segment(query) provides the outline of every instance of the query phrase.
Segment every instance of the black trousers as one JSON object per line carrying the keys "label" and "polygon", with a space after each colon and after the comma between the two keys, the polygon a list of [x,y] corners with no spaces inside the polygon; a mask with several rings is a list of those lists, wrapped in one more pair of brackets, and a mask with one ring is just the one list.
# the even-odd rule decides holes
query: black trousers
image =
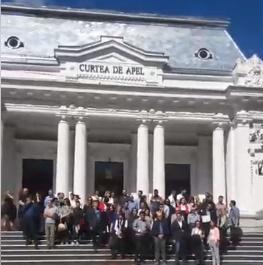
{"label": "black trousers", "polygon": [[204,265],[204,252],[202,240],[200,236],[196,235],[192,236],[192,251],[195,256],[195,257],[197,264],[202,265]]}
{"label": "black trousers", "polygon": [[38,224],[36,223],[32,220],[23,220],[23,231],[26,241],[27,245],[30,241],[33,241],[35,245],[38,245]]}
{"label": "black trousers", "polygon": [[125,252],[125,240],[124,238],[120,238],[115,235],[112,235],[110,238],[110,243],[111,253],[114,258],[119,252],[122,256],[124,256]]}
{"label": "black trousers", "polygon": [[93,244],[94,249],[96,249],[100,246],[101,242],[101,230],[97,228],[96,230],[96,228],[91,230],[90,229],[90,233]]}
{"label": "black trousers", "polygon": [[139,261],[140,259],[140,261],[144,260],[145,256],[145,247],[147,243],[146,240],[146,236],[144,235],[140,235],[142,236],[135,236],[135,261]]}

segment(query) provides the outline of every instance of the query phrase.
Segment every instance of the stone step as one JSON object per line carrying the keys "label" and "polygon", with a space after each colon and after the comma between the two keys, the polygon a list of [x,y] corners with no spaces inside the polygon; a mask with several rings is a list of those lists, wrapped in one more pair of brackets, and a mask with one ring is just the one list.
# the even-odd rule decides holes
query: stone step
{"label": "stone step", "polygon": [[[73,253],[74,255],[78,254],[89,253],[94,253],[94,249],[84,249],[86,248],[81,249],[77,248],[67,249],[62,248],[62,249],[55,248],[57,249],[46,249],[48,248],[38,249],[31,248],[29,249],[2,249],[1,252],[2,255],[8,255],[19,254],[23,255],[40,254],[60,254],[62,255],[66,253],[66,254]],[[245,254],[252,255],[263,255],[263,250],[258,250],[250,249],[245,251],[243,250],[229,250],[227,251],[227,255],[247,255]],[[110,253],[110,249],[104,248],[98,248],[100,249],[96,249],[97,253]],[[210,253],[210,249],[208,252]]]}
{"label": "stone step", "polygon": [[[79,253],[76,255],[77,254],[73,252],[71,253],[62,253],[64,254],[58,253],[60,254],[54,253],[40,253],[42,254],[37,253],[23,254],[2,254],[1,257],[1,261],[8,260],[18,259],[25,260],[37,259],[42,260],[51,259],[55,260],[60,259],[66,259],[64,260],[70,259],[74,256],[75,260],[90,259],[96,259],[98,258],[111,259],[111,254],[109,253]],[[221,256],[222,260],[226,261],[227,260],[248,260],[246,259],[255,260],[259,260],[263,261],[263,255],[248,254],[244,253],[245,254],[229,254]],[[170,259],[174,259],[174,255],[168,255],[169,260]],[[126,255],[127,257],[132,259],[135,255]],[[207,255],[207,260],[211,259],[211,255]],[[189,255],[189,259],[194,259],[194,257]]]}
{"label": "stone step", "polygon": [[[97,259],[91,260],[87,259],[79,260],[74,259],[68,260],[58,260],[54,261],[50,259],[51,260],[38,261],[40,260],[17,260],[3,261],[2,260],[1,265],[13,264],[22,265],[48,265],[77,265],[75,264],[82,265],[116,265],[118,264],[123,265],[123,264],[127,265],[134,264],[134,261],[130,259],[117,259],[113,260],[109,259]],[[263,265],[263,261],[247,259],[248,260],[233,260],[223,261],[222,260],[221,265],[240,265],[238,264],[247,265],[253,265],[251,264]],[[153,264],[153,260],[145,260],[147,261],[143,264]],[[191,260],[187,262],[190,265],[195,264],[195,261]],[[174,264],[174,260],[168,260],[168,264]],[[206,265],[210,265],[213,263],[210,261],[206,261]]]}
{"label": "stone step", "polygon": [[[93,249],[93,245],[89,244],[81,244],[79,245],[56,245],[56,249],[70,249],[74,250],[79,249]],[[27,246],[24,244],[17,244],[9,245],[11,244],[5,245],[7,244],[2,244],[1,247],[2,250],[9,249],[34,249],[34,245],[31,245],[33,244]],[[40,244],[39,247],[41,249],[46,249],[47,247],[47,245],[45,244]]]}
{"label": "stone step", "polygon": [[[4,236],[3,238],[2,236],[0,240],[2,244],[15,244],[23,242],[24,244],[25,240],[23,237],[14,237]],[[241,242],[245,243],[248,242],[258,242],[263,244],[263,236],[262,238],[256,237],[242,237]],[[90,240],[80,240],[81,245],[82,244],[86,244],[92,241]],[[44,237],[40,237],[39,240],[41,243],[42,241],[44,245],[45,244],[46,240]]]}

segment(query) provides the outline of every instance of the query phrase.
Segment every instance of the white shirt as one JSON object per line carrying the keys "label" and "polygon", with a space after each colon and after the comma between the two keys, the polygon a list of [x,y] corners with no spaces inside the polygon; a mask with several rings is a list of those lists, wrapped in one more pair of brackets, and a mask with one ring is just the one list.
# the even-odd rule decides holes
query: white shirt
{"label": "white shirt", "polygon": [[179,201],[184,197],[181,193],[179,194],[178,194],[176,198],[177,198],[177,201]]}
{"label": "white shirt", "polygon": [[182,227],[182,221],[178,221],[178,223],[180,227],[181,229]]}
{"label": "white shirt", "polygon": [[174,206],[172,207],[176,208],[176,202],[173,195],[171,194],[168,198],[170,202],[171,206]]}

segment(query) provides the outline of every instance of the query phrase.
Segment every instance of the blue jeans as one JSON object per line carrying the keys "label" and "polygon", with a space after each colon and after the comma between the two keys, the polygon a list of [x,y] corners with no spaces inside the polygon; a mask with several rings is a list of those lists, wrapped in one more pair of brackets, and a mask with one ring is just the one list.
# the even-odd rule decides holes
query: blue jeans
{"label": "blue jeans", "polygon": [[175,240],[175,260],[176,264],[179,264],[179,255],[181,254],[183,262],[183,265],[186,261],[186,251],[185,246],[182,240]]}

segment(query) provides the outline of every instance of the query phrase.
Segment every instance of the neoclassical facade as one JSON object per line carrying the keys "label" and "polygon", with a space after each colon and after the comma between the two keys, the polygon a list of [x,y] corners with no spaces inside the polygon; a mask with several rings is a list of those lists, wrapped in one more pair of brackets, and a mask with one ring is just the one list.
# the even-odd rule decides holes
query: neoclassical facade
{"label": "neoclassical facade", "polygon": [[263,163],[263,61],[255,55],[248,59],[244,56],[228,33],[226,21],[130,14],[69,9],[30,8],[4,5],[2,9],[2,36],[1,40],[2,68],[2,192],[9,190],[15,193],[23,186],[46,193],[48,188],[68,194],[71,190],[83,198],[97,189],[101,192],[110,189],[118,193],[124,187],[131,193],[142,189],[147,195],[157,188],[162,196],[167,195],[173,188],[179,192],[184,187],[193,195],[211,192],[216,199],[221,194],[228,200],[236,200],[243,216],[258,217],[262,211]]}

